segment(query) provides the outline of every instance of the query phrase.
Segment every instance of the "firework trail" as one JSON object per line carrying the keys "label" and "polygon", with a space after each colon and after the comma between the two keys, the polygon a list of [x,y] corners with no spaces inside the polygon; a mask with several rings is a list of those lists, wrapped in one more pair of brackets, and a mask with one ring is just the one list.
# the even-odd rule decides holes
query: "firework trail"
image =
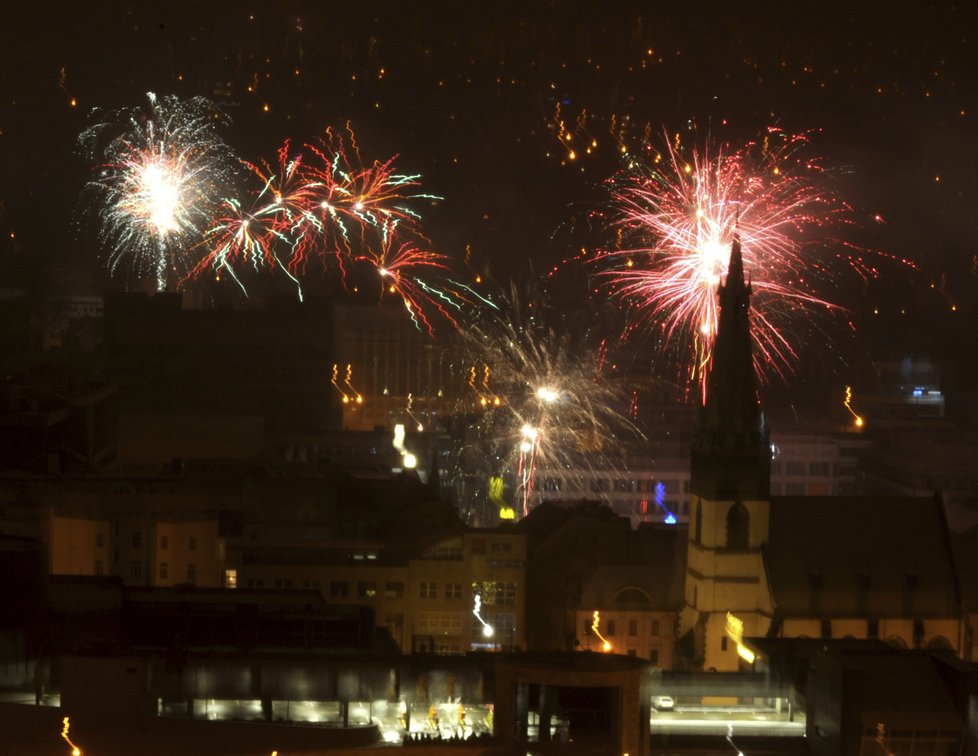
{"label": "firework trail", "polygon": [[461,333],[469,361],[469,384],[473,389],[470,411],[481,412],[480,442],[485,459],[498,461],[499,468],[490,472],[509,481],[516,499],[515,508],[525,515],[534,503],[535,479],[540,471],[590,470],[608,467],[609,449],[625,431],[635,431],[623,412],[629,402],[614,380],[601,373],[596,351],[584,338],[576,340],[543,324],[545,304],[537,297],[523,305],[516,294],[497,308]]}
{"label": "firework trail", "polygon": [[93,122],[79,137],[80,145],[92,163],[94,174],[85,187],[85,208],[96,214],[100,238],[107,251],[107,264],[113,274],[123,265],[140,275],[154,275],[158,290],[165,290],[171,270],[179,274],[192,266],[184,259],[187,251],[198,241],[230,183],[236,164],[229,149],[217,133],[224,118],[211,102],[201,97],[183,101],[173,96],[159,98],[149,92],[145,106],[102,114],[93,113]]}
{"label": "firework trail", "polygon": [[[359,165],[360,152],[348,124],[349,141],[354,150],[352,158],[344,139],[330,130],[315,144],[306,144],[310,157],[302,167],[302,177],[309,195],[306,211],[318,220],[316,226],[322,242],[313,252],[339,260],[355,251],[354,246],[388,244],[391,236],[415,241],[424,240],[420,225],[421,216],[410,204],[419,199],[438,200],[442,197],[420,192],[420,176],[395,172],[396,156],[364,166]],[[305,265],[306,255],[304,249],[302,254],[297,254],[293,264],[299,266]]]}
{"label": "firework trail", "polygon": [[297,286],[302,297],[301,280],[309,274],[309,260],[318,259],[321,273],[336,272],[345,287],[350,266],[366,266],[377,273],[380,295],[399,295],[417,328],[433,333],[436,314],[458,328],[457,313],[480,297],[469,287],[447,278],[448,257],[429,250],[431,244],[420,228],[420,215],[409,206],[413,200],[438,198],[418,192],[419,176],[395,173],[393,159],[358,168],[359,150],[351,132],[352,157],[345,140],[328,130],[318,143],[296,152],[287,140],[273,162],[243,163],[253,185],[248,202],[226,198],[203,243],[207,250],[188,277],[198,277],[208,270],[225,271],[247,292],[236,267],[281,269]]}
{"label": "firework trail", "polygon": [[866,270],[855,250],[840,243],[846,254],[808,255],[810,240],[828,229],[851,222],[851,208],[839,199],[819,189],[816,180],[825,173],[817,160],[805,156],[809,142],[808,135],[791,135],[771,128],[765,138],[734,152],[693,151],[687,162],[678,145],[668,144],[647,163],[631,159],[624,171],[610,181],[617,244],[597,257],[612,266],[600,274],[613,295],[631,305],[634,323],[654,323],[665,348],[677,352],[688,382],[705,388],[704,378],[709,366],[718,322],[717,287],[724,278],[734,235],[740,234],[745,267],[753,286],[752,312],[755,359],[760,374],[785,373],[797,357],[789,337],[790,327],[805,315],[836,310],[837,306],[818,293],[831,281],[830,266],[832,256],[845,257],[856,270]]}
{"label": "firework trail", "polygon": [[[449,270],[447,257],[438,253],[418,248],[411,242],[399,242],[391,235],[386,235],[384,243],[377,251],[369,250],[364,254],[354,257],[354,262],[365,264],[374,270],[379,277],[381,298],[390,295],[399,296],[416,327],[434,336],[435,329],[432,321],[436,313],[449,323],[457,330],[461,328],[458,318],[464,313],[481,304],[494,308],[492,301],[479,295],[475,290],[468,286],[442,275]],[[440,276],[437,284],[433,278],[428,278],[429,273]]]}
{"label": "firework trail", "polygon": [[199,276],[206,270],[212,270],[219,274],[226,271],[247,297],[247,289],[238,274],[240,263],[247,263],[254,270],[264,267],[278,267],[296,284],[301,300],[302,294],[300,282],[279,258],[276,249],[278,243],[289,245],[292,241],[279,228],[278,209],[273,206],[260,206],[249,211],[243,209],[237,200],[225,199],[219,212],[214,219],[203,240],[196,248],[206,247],[206,251],[200,260],[188,274],[184,281]]}

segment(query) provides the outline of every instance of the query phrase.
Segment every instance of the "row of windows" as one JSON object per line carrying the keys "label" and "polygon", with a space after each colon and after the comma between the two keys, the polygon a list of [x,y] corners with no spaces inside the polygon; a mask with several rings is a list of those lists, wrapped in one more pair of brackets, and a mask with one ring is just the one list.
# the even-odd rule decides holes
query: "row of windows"
{"label": "row of windows", "polygon": [[[424,599],[436,599],[438,596],[438,584],[434,582],[429,582],[423,581],[419,583],[419,598]],[[444,586],[444,599],[458,600],[463,598],[462,584],[458,583],[446,583]]]}
{"label": "row of windows", "polygon": [[[196,580],[196,569],[195,564],[187,564],[186,575],[186,581],[194,584]],[[169,567],[167,562],[160,562],[158,568],[158,575],[160,579],[169,579]],[[140,562],[132,562],[134,572],[138,573],[140,569]],[[138,574],[133,574],[133,577],[138,577]]]}
{"label": "row of windows", "polygon": [[[604,627],[599,629],[602,635],[609,637],[616,637],[617,625],[616,620],[611,618],[602,620]],[[627,637],[637,637],[639,633],[639,620],[630,618],[627,622]],[[657,637],[661,635],[661,628],[660,619],[651,620],[650,627],[650,636]],[[585,618],[583,625],[584,629],[582,633],[586,636],[593,634],[593,619]]]}
{"label": "row of windows", "polygon": [[[796,461],[786,461],[776,460],[771,462],[771,472],[775,475],[785,474],[791,476],[804,476],[806,475],[828,477],[832,472],[833,467],[831,463],[827,461],[816,461],[812,462]],[[838,465],[835,470],[838,472]]]}
{"label": "row of windows", "polygon": [[[479,594],[484,605],[516,606],[517,586],[514,582],[485,581],[480,584],[473,584],[473,592]],[[419,599],[438,599],[438,583],[423,581],[419,583]],[[462,584],[456,583],[445,583],[444,588],[444,599],[459,600],[465,597]]]}
{"label": "row of windows", "polygon": [[462,614],[453,612],[422,612],[417,615],[416,622],[416,629],[420,632],[436,632],[447,633],[457,635],[460,633],[462,624]]}
{"label": "row of windows", "polygon": [[[130,563],[129,576],[132,579],[141,579],[143,576],[143,564],[140,560],[135,560]],[[160,562],[158,566],[158,578],[164,580],[170,579],[169,563],[165,562]],[[196,565],[191,563],[186,566],[186,581],[192,583],[196,582]],[[103,559],[94,561],[94,574],[97,576],[105,576],[105,571]]]}
{"label": "row of windows", "polygon": [[595,493],[605,492],[628,493],[655,493],[660,486],[663,492],[679,493],[681,483],[683,493],[690,493],[690,481],[686,479],[681,481],[672,479],[659,481],[646,478],[639,479],[629,478],[595,478],[588,480],[578,477],[565,478],[552,476],[548,476],[535,483],[535,487],[554,492],[565,491],[582,491],[587,489]]}
{"label": "row of windows", "polygon": [[[142,548],[142,533],[139,531],[132,531],[131,544],[132,548],[137,549]],[[169,536],[160,534],[159,545],[160,550],[167,550],[169,547]],[[197,540],[196,536],[189,536],[187,544],[190,551],[197,551]],[[104,535],[101,533],[96,533],[96,547],[104,547]]]}

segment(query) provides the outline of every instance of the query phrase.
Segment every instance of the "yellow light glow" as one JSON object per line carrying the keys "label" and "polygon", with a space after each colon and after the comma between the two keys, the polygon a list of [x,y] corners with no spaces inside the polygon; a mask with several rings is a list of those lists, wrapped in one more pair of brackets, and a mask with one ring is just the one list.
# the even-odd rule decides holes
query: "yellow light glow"
{"label": "yellow light glow", "polygon": [[864,426],[864,419],[854,411],[851,406],[852,394],[850,386],[846,386],[845,393],[844,405],[854,419],[855,426],[860,428]]}
{"label": "yellow light glow", "polygon": [[748,663],[753,664],[756,658],[754,653],[748,648],[738,643],[737,648],[738,655]]}
{"label": "yellow light glow", "polygon": [[602,642],[602,650],[609,653],[612,649],[612,644],[605,638],[601,634],[599,630],[600,618],[599,610],[595,610],[593,614],[592,631]]}
{"label": "yellow light glow", "polygon": [[69,717],[63,717],[63,728],[60,736],[65,740],[72,749],[71,756],[82,756],[82,752],[79,747],[74,744],[69,737],[70,722]]}

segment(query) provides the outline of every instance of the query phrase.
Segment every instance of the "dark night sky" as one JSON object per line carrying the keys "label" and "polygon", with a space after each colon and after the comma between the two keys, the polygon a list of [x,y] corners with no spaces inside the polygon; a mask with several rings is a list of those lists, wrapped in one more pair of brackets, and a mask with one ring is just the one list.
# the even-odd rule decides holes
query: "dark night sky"
{"label": "dark night sky", "polygon": [[[601,199],[600,183],[619,165],[608,124],[629,117],[636,146],[645,126],[740,145],[773,123],[794,131],[818,129],[815,145],[865,224],[857,241],[919,262],[920,274],[906,286],[883,280],[850,306],[857,318],[871,307],[941,313],[950,301],[959,305],[958,315],[974,313],[978,290],[978,132],[976,16],[969,3],[918,3],[913,11],[898,11],[896,4],[766,3],[579,3],[479,4],[460,3],[208,2],[5,3],[0,48],[1,275],[15,285],[35,276],[48,260],[94,262],[94,254],[78,241],[70,220],[86,171],[74,145],[91,108],[137,106],[148,91],[215,98],[233,121],[223,136],[243,158],[271,157],[283,138],[312,139],[326,126],[352,121],[365,152],[380,158],[397,153],[402,167],[423,173],[425,189],[446,198],[426,213],[426,230],[442,251],[460,260],[468,244],[476,264],[503,279],[529,261],[540,271],[566,256],[564,229],[579,209]],[[579,124],[600,143],[594,154],[568,164],[553,129],[557,102],[567,125]]]}

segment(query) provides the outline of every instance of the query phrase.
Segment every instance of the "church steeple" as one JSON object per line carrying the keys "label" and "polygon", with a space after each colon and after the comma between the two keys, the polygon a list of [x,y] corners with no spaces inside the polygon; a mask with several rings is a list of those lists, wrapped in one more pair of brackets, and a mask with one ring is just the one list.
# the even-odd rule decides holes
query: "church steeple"
{"label": "church steeple", "polygon": [[770,461],[769,436],[758,399],[751,345],[750,316],[751,283],[745,280],[743,260],[739,236],[734,236],[726,279],[718,291],[720,314],[707,383],[706,400],[701,410],[700,423],[693,446],[691,477],[691,492],[712,499],[764,499],[770,495]]}

